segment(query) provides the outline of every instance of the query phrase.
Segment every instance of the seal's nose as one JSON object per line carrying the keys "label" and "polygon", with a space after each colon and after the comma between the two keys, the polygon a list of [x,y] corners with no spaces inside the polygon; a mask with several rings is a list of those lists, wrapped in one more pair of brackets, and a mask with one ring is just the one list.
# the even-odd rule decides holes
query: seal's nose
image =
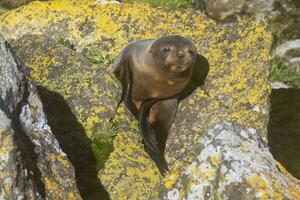
{"label": "seal's nose", "polygon": [[184,56],[184,52],[180,50],[177,52],[177,56],[180,58],[183,58]]}

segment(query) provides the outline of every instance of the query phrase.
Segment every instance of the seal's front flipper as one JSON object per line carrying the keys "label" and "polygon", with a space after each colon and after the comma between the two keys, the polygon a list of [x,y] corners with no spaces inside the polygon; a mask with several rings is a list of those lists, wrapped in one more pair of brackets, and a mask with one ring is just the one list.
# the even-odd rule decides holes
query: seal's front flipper
{"label": "seal's front flipper", "polygon": [[168,171],[169,171],[167,163],[164,157],[164,153],[161,148],[160,143],[157,138],[157,134],[154,130],[152,126],[146,121],[147,122],[143,125],[141,126],[144,127],[140,130],[144,130],[142,132],[144,147],[145,150],[153,161],[155,162],[158,168],[162,175]]}
{"label": "seal's front flipper", "polygon": [[164,100],[150,100],[143,103],[140,108],[139,113],[139,126],[143,137],[144,147],[146,151],[149,155],[155,162],[161,173],[163,174],[169,170],[164,155],[165,146],[168,134],[175,117],[177,108],[177,103],[178,103],[177,99],[168,99]]}
{"label": "seal's front flipper", "polygon": [[163,175],[169,171],[169,170],[166,160],[165,161],[164,155],[159,153],[160,154],[154,153],[151,149],[150,150],[146,144],[144,147],[145,150],[153,161],[154,161],[159,170],[162,175]]}
{"label": "seal's front flipper", "polygon": [[150,112],[151,106],[157,102],[158,100],[156,99],[154,100],[149,100],[143,103],[140,107],[138,117],[139,129],[140,127],[141,134],[143,138],[144,146],[147,146],[148,150],[155,153],[155,154],[159,154],[160,152],[160,150],[158,144],[159,144],[156,137],[155,131],[151,126],[151,124],[147,121]]}

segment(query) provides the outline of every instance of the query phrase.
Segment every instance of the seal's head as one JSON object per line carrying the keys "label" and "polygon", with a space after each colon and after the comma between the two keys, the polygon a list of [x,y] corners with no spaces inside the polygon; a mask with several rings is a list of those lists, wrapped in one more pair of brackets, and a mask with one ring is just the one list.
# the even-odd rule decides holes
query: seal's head
{"label": "seal's head", "polygon": [[170,35],[164,36],[159,38],[155,40],[151,46],[150,50],[150,54],[153,59],[156,69],[166,75],[167,78],[172,79],[176,79],[189,78],[192,73],[196,60],[196,49],[192,42],[186,38],[178,35]]}

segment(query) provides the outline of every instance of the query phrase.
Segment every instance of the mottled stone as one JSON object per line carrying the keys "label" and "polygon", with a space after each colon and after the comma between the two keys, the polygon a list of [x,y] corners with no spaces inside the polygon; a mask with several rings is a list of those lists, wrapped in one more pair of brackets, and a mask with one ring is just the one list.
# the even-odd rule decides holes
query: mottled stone
{"label": "mottled stone", "polygon": [[58,144],[50,129],[40,100],[35,86],[31,81],[27,81],[21,70],[24,66],[17,62],[8,45],[4,41],[0,36],[0,92],[1,96],[0,101],[0,138],[1,142],[0,149],[0,199],[81,199],[76,184],[73,167],[67,157]]}
{"label": "mottled stone", "polygon": [[219,21],[230,20],[234,20],[241,17],[246,16],[264,17],[273,18],[278,16],[282,12],[291,12],[296,10],[295,6],[291,0],[280,0],[282,1],[270,0],[267,1],[263,0],[203,0],[205,5],[205,10],[208,15],[214,19]]}
{"label": "mottled stone", "polygon": [[61,45],[56,41],[44,35],[41,36],[27,35],[11,43],[15,52],[30,70],[29,76],[40,86],[49,91],[57,92],[62,96],[85,129],[87,135],[90,137],[96,129],[108,121],[115,113],[115,109],[120,96],[121,91],[118,92],[119,84],[113,76],[100,66],[90,63],[87,59],[77,52],[73,50]]}
{"label": "mottled stone", "polygon": [[[195,191],[203,191],[192,181],[194,177],[183,175],[186,170],[193,172],[200,162],[205,164],[208,158],[213,164],[223,166],[224,175],[228,171],[233,177],[228,176],[229,185],[224,184],[223,195],[233,199],[241,196],[255,198],[255,192],[248,193],[247,189],[261,179],[255,178],[244,181],[241,175],[240,171],[247,173],[246,168],[237,169],[235,160],[239,157],[243,157],[243,143],[258,147],[257,152],[266,153],[270,163],[275,166],[266,147],[267,141],[267,129],[269,106],[268,96],[270,92],[270,87],[268,81],[268,66],[269,52],[272,38],[265,21],[241,20],[237,23],[221,26],[204,16],[191,11],[167,11],[161,8],[152,8],[146,5],[130,5],[126,4],[116,5],[100,5],[90,0],[77,1],[73,0],[55,0],[48,3],[33,2],[15,11],[10,12],[0,17],[0,27],[5,37],[11,40],[19,39],[26,34],[43,34],[55,39],[68,39],[78,52],[91,46],[96,46],[112,55],[116,55],[127,43],[135,39],[152,38],[167,34],[181,34],[191,39],[197,47],[199,53],[207,58],[210,66],[210,70],[204,87],[197,90],[180,104],[175,122],[168,141],[166,152],[167,159],[172,170],[166,177],[162,177],[152,161],[143,150],[136,123],[124,108],[120,108],[115,120],[119,122],[119,133],[114,142],[115,149],[99,174],[100,179],[110,195],[112,199],[127,198],[145,199],[169,196],[180,199],[184,196],[197,195],[202,199],[217,194],[207,188],[204,193],[190,193],[186,190],[182,192],[172,186],[180,187],[181,177],[185,177],[186,188],[191,188]],[[233,167],[211,156],[210,152],[217,154],[218,149],[207,140],[205,144],[200,143],[207,132],[217,129],[217,124],[231,131],[223,132],[215,142],[226,145],[227,157],[236,156],[232,159]],[[53,79],[47,72],[38,74],[34,67],[42,65],[47,71],[54,62],[50,59],[46,60],[49,65],[36,61],[27,63],[33,70],[33,78],[51,86]],[[215,169],[208,166],[207,173],[200,174],[200,183],[215,189],[219,179],[220,185],[223,177],[215,176]],[[299,187],[293,177],[285,178],[292,185],[287,195],[293,197],[299,194]],[[283,178],[289,176],[278,163]],[[245,141],[241,134],[246,136],[253,133],[253,137]],[[258,187],[253,186],[259,195],[264,195]],[[215,178],[214,185],[209,186],[208,180]],[[115,92],[119,87],[115,79],[110,82],[116,84]],[[251,152],[246,151],[245,156],[253,156]],[[160,194],[158,188],[166,188]],[[226,191],[238,191],[227,195]],[[266,187],[262,180],[260,188]],[[261,162],[263,169],[266,162]],[[238,153],[232,155],[232,150]],[[202,150],[206,150],[200,157]],[[207,169],[203,165],[201,169]],[[232,173],[229,168],[232,167]]]}
{"label": "mottled stone", "polygon": [[284,43],[276,47],[275,52],[275,54],[279,56],[289,68],[290,69],[293,71],[300,72],[300,39],[295,39],[297,40],[291,40]]}
{"label": "mottled stone", "polygon": [[292,87],[284,83],[276,81],[273,82],[270,82],[271,88],[274,89],[279,89],[283,88],[288,89],[286,88],[290,88]]}
{"label": "mottled stone", "polygon": [[298,199],[300,192],[300,182],[294,178],[274,159],[267,146],[263,141],[261,134],[252,128],[247,128],[234,123],[223,121],[214,125],[204,132],[201,140],[198,140],[192,151],[199,152],[189,164],[170,173],[165,179],[165,184],[159,196],[159,199],[228,199],[232,200],[245,199]]}
{"label": "mottled stone", "polygon": [[[98,161],[93,154],[91,140],[94,135],[98,136],[102,129],[116,112],[116,106],[122,92],[118,90],[119,85],[112,75],[106,71],[103,67],[90,63],[87,59],[77,52],[67,47],[61,45],[56,41],[44,35],[40,36],[26,35],[13,42],[12,46],[14,50],[30,70],[29,75],[30,79],[34,79],[38,86],[38,90],[40,95],[53,132],[62,148],[68,156],[75,168],[77,184],[81,194],[85,198],[99,198],[106,194],[98,178],[97,162],[104,162],[103,160]],[[108,148],[103,145],[98,148]]]}

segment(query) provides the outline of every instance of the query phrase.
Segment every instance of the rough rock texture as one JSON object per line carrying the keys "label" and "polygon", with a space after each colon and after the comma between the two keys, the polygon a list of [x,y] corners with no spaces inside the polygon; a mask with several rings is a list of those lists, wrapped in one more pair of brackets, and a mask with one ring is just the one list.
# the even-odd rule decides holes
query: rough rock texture
{"label": "rough rock texture", "polygon": [[273,42],[274,46],[293,39],[299,39],[300,31],[300,5],[299,0],[193,0],[200,5],[200,10],[205,13],[213,19],[219,22],[228,22],[237,21],[237,19],[250,17],[251,16],[257,18],[263,18],[267,19],[270,23],[273,30],[272,31],[274,38]]}
{"label": "rough rock texture", "polygon": [[276,81],[274,82],[270,82],[271,88],[274,89],[279,89],[283,88],[288,89],[286,88],[290,88],[292,87],[286,84],[281,82]]}
{"label": "rough rock texture", "polygon": [[[93,153],[92,145],[90,140],[93,135],[97,135],[108,121],[115,113],[115,109],[120,95],[118,88],[118,84],[109,73],[106,72],[102,67],[92,64],[81,55],[73,50],[58,44],[58,42],[46,36],[37,36],[27,35],[15,41],[11,44],[15,52],[30,69],[29,77],[35,80],[38,85],[38,89],[47,115],[49,119],[49,123],[59,143],[64,151],[68,156],[75,168],[75,174],[77,182],[81,195],[86,199],[103,197],[103,195],[107,195],[98,179],[97,161]],[[106,145],[100,148],[108,148]]]}
{"label": "rough rock texture", "polygon": [[183,168],[177,169],[180,173],[171,172],[167,177],[165,181],[165,185],[158,199],[228,199],[232,200],[239,199],[295,199],[299,197],[300,187],[300,182],[291,176],[273,157],[268,148],[265,144],[259,132],[252,128],[246,128],[237,124],[225,121],[221,121],[204,132],[201,139],[194,142],[193,151],[199,153],[192,160],[192,162]]}
{"label": "rough rock texture", "polygon": [[27,35],[15,41],[11,44],[17,54],[27,66],[31,69],[30,73],[30,77],[35,80],[37,84],[47,89],[47,90],[59,93],[66,101],[74,114],[78,117],[78,121],[83,125],[88,136],[92,135],[93,131],[108,121],[115,113],[115,109],[121,92],[118,89],[119,85],[111,74],[107,72],[100,66],[92,64],[85,58],[73,50],[61,45],[56,41],[44,35],[40,36]]}
{"label": "rough rock texture", "polygon": [[96,3],[103,4],[120,4],[120,2],[119,1],[111,0],[95,0]]}
{"label": "rough rock texture", "polygon": [[53,135],[49,126],[40,100],[35,85],[26,81],[20,64],[16,61],[9,48],[2,38],[0,38],[0,102],[0,138],[1,142],[0,149],[0,199],[81,199],[76,184],[73,167],[65,154],[60,147],[57,141]]}
{"label": "rough rock texture", "polygon": [[7,8],[11,9],[9,8],[14,8],[19,7],[19,6],[28,2],[33,1],[31,0],[3,0],[0,2],[0,6],[5,7],[3,8]]}
{"label": "rough rock texture", "polygon": [[292,88],[286,89],[277,89],[273,90],[270,97],[271,103],[272,108],[270,114],[270,120],[268,128],[268,136],[269,144],[271,151],[274,155],[275,159],[282,163],[292,175],[300,179],[300,169],[299,165],[300,161],[300,102],[300,89]]}
{"label": "rough rock texture", "polygon": [[[34,1],[32,0],[1,0],[0,5],[1,6],[8,9],[16,8],[20,6],[29,2]],[[48,0],[43,0],[46,1]]]}
{"label": "rough rock texture", "polygon": [[[255,137],[241,143],[249,146],[233,148],[249,157],[255,154],[254,149],[258,152],[267,154],[268,161],[261,163],[263,168],[254,169],[248,173],[258,175],[268,162],[272,163],[270,175],[283,171],[283,175],[273,177],[274,182],[267,186],[272,178],[260,181],[260,186],[247,184],[247,181],[253,183],[247,174],[242,173],[244,168],[239,171],[234,171],[234,166],[224,164],[222,159],[217,160],[211,155],[206,156],[222,166],[233,167],[227,171],[236,175],[236,182],[231,182],[223,179],[217,175],[215,165],[204,169],[200,164],[201,174],[209,180],[214,177],[216,187],[218,182],[225,187],[227,191],[235,191],[240,179],[245,185],[242,195],[247,193],[247,186],[251,193],[261,191],[263,187],[278,188],[279,194],[287,191],[281,188],[284,181],[291,189],[287,195],[295,199],[299,193],[299,186],[289,175],[281,166],[275,169],[275,162],[264,147],[267,142],[267,128],[269,107],[268,96],[270,92],[268,81],[268,69],[267,64],[271,42],[271,37],[265,22],[243,20],[236,24],[221,26],[204,16],[192,12],[182,11],[166,11],[160,8],[153,8],[143,5],[97,5],[94,1],[57,0],[47,3],[33,2],[23,7],[0,16],[0,29],[7,39],[18,39],[27,34],[44,34],[56,39],[68,39],[78,51],[94,45],[115,55],[127,43],[135,39],[154,37],[166,34],[180,34],[190,38],[198,48],[198,52],[207,57],[210,65],[210,70],[204,90],[199,89],[189,98],[183,101],[179,108],[175,124],[171,132],[166,152],[171,171],[169,175],[164,178],[164,185],[160,185],[163,178],[160,175],[153,162],[143,150],[136,123],[124,108],[120,108],[119,113],[116,118],[119,122],[119,133],[114,142],[115,149],[99,175],[102,183],[110,194],[112,199],[127,198],[147,199],[151,197],[164,196],[177,187],[184,176],[187,181],[192,180],[195,176],[181,174],[193,161],[197,162],[197,156],[207,147],[200,142],[202,138],[208,137],[209,130],[215,130],[217,124],[239,137],[241,130],[247,131],[252,130]],[[40,84],[48,84],[54,80],[50,73],[46,72],[46,76],[34,72],[40,72],[38,66],[43,66],[41,71],[50,69],[48,63],[56,63],[51,59],[43,60],[36,56],[26,62],[33,70],[33,79],[42,80]],[[188,196],[190,190],[186,190],[179,195]],[[53,86],[54,90],[64,94],[64,90],[60,89]],[[193,188],[198,186],[190,182],[187,188]],[[110,106],[119,94],[115,94],[114,99],[106,104]],[[261,195],[271,195],[271,188]],[[83,79],[79,78],[79,83],[83,80],[89,83],[89,78]],[[233,149],[223,145],[223,149],[227,151]],[[106,113],[112,113],[113,108],[109,107]],[[217,195],[213,190],[206,188],[208,192]],[[235,164],[236,156],[230,162]],[[283,181],[277,179],[284,176]],[[113,79],[111,84],[116,84]],[[98,77],[100,81],[104,77]],[[207,160],[201,160],[204,164]],[[239,194],[233,197],[238,198]]]}
{"label": "rough rock texture", "polygon": [[284,43],[276,47],[275,52],[275,54],[282,58],[283,60],[290,69],[295,71],[300,72],[300,39],[296,39],[298,40],[291,40]]}
{"label": "rough rock texture", "polygon": [[101,5],[91,0],[84,0],[80,1],[72,0],[55,0],[48,2],[41,2],[35,1],[15,10],[8,12],[4,15],[0,16],[0,30],[6,39],[17,39],[27,34],[44,34],[55,39],[65,39],[70,41],[78,51],[91,45],[97,45],[101,48],[113,54],[117,54],[120,49],[134,39],[147,38],[151,38],[166,34],[174,33],[185,35],[196,41],[198,46],[200,41],[196,40],[205,33],[202,30],[211,28],[206,26],[205,17],[191,11],[189,15],[183,11],[175,11],[167,12],[161,8],[152,8],[147,5],[130,5],[126,4],[118,5],[113,5],[109,4]]}
{"label": "rough rock texture", "polygon": [[295,7],[292,0],[280,0],[282,1],[270,0],[267,1],[263,0],[204,0],[205,10],[208,15],[214,19],[219,21],[228,20],[244,16],[251,16],[262,17],[264,16],[272,18],[278,16],[282,12],[290,12],[295,11]]}

